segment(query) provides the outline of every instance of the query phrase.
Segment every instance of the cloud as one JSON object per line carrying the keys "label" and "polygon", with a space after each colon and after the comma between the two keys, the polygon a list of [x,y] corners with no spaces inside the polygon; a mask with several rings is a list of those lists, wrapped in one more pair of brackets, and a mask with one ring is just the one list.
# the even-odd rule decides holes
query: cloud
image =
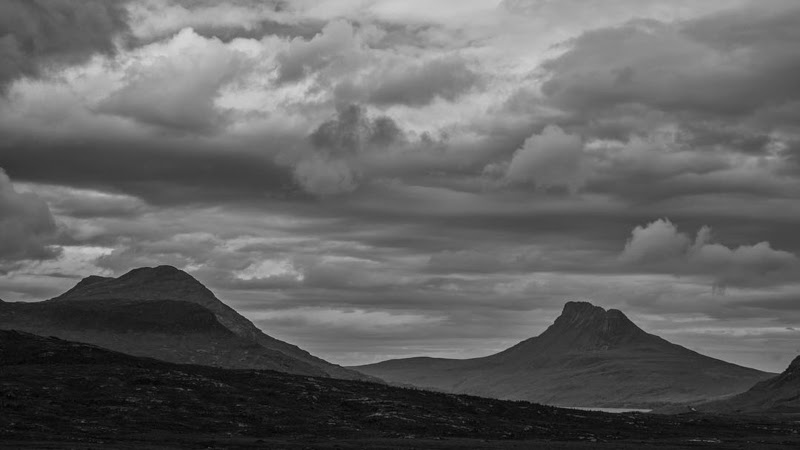
{"label": "cloud", "polygon": [[641,104],[658,110],[674,112],[690,112],[715,116],[737,116],[753,114],[756,110],[790,102],[800,97],[800,90],[794,82],[800,62],[800,57],[792,50],[800,44],[800,35],[794,26],[800,18],[800,8],[796,3],[776,1],[768,8],[754,6],[673,23],[639,20],[616,27],[588,31],[570,42],[567,52],[542,64],[548,78],[541,87],[545,96],[557,106],[573,112],[607,110],[624,104]]}
{"label": "cloud", "polygon": [[485,251],[481,251],[474,249],[467,249],[463,250],[447,250],[431,255],[427,264],[427,268],[435,273],[487,273],[498,272],[506,270],[513,266],[513,262],[510,257],[504,257]]}
{"label": "cloud", "polygon": [[17,192],[6,173],[0,168],[0,270],[6,264],[24,260],[41,260],[57,257],[60,251],[50,246],[58,230],[56,223],[46,203],[34,194]]}
{"label": "cloud", "polygon": [[358,176],[344,160],[328,159],[322,156],[313,155],[309,158],[301,160],[294,168],[294,177],[307,193],[319,196],[327,196],[351,192],[356,189]]}
{"label": "cloud", "polygon": [[403,132],[389,116],[370,117],[362,106],[356,105],[349,105],[339,108],[335,117],[319,125],[308,137],[312,148],[293,157],[297,159],[292,163],[296,181],[309,193],[320,196],[327,196],[351,192],[356,189],[364,175],[361,169],[360,158],[367,153],[385,150],[391,146],[404,141],[405,137]]}
{"label": "cloud", "polygon": [[[516,0],[533,7],[509,12],[486,0],[447,0],[415,9],[400,1],[299,0],[277,4],[258,0],[134,0],[120,3],[127,12],[130,29],[113,32],[109,44],[27,58],[27,73],[16,75],[0,105],[0,164],[14,177],[16,193],[37,192],[54,214],[64,255],[54,263],[22,262],[0,281],[0,297],[26,300],[54,295],[74,282],[63,274],[120,273],[137,266],[169,263],[185,268],[244,314],[276,312],[269,331],[329,358],[362,349],[352,362],[388,355],[423,353],[468,357],[499,350],[544,328],[567,298],[586,298],[636,314],[649,314],[666,329],[681,329],[680,319],[732,315],[725,305],[762,296],[798,297],[792,255],[800,255],[797,117],[800,103],[788,81],[796,60],[793,3],[759,2],[756,8],[696,18],[704,12],[740,6],[741,0],[607,0]],[[296,324],[392,322],[385,314],[441,317],[442,321],[407,327],[401,320],[389,335],[326,325],[304,333]],[[778,318],[788,326],[799,316],[740,306],[737,317],[758,318],[757,328]],[[735,287],[724,297],[710,295],[710,282]],[[705,223],[715,225],[715,239],[694,236]],[[682,226],[649,224],[653,217],[669,217]],[[743,344],[761,355],[763,341]],[[69,33],[93,33],[94,27],[74,27]],[[785,349],[795,344],[770,342],[770,349]],[[619,252],[630,237],[625,259]]]}
{"label": "cloud", "polygon": [[345,21],[339,20],[330,23],[323,28],[321,32],[309,40],[298,38],[293,39],[286,50],[277,55],[276,59],[279,65],[278,72],[278,82],[282,83],[289,82],[296,82],[317,71],[328,66],[333,65],[344,67],[352,63],[357,56],[357,50],[360,44],[357,39],[352,25]]}
{"label": "cloud", "polygon": [[533,184],[539,188],[556,187],[565,187],[574,192],[582,187],[587,177],[586,157],[580,136],[569,134],[556,126],[548,126],[539,134],[534,134],[527,139],[521,148],[515,152],[508,166],[505,176],[510,182],[520,184]]}
{"label": "cloud", "polygon": [[706,226],[701,227],[694,239],[685,233],[679,232],[676,226],[667,219],[660,219],[643,226],[637,226],[633,231],[620,256],[621,262],[631,267],[649,267],[656,270],[672,271],[677,274],[708,275],[713,277],[715,285],[722,287],[729,286],[747,286],[788,282],[793,281],[800,266],[800,260],[792,253],[772,248],[769,242],[764,241],[753,245],[743,245],[733,248],[713,242],[711,228]]}
{"label": "cloud", "polygon": [[229,0],[225,2],[198,0],[138,0],[127,4],[131,33],[141,41],[146,43],[163,39],[185,28],[192,28],[202,36],[215,37],[227,42],[236,38],[250,38],[259,39],[269,35],[275,35],[293,37],[310,37],[318,32],[321,26],[314,21],[299,23],[297,18],[281,11],[283,8],[280,1]]}
{"label": "cloud", "polygon": [[326,328],[348,333],[359,332],[388,333],[400,328],[417,328],[427,325],[432,325],[440,322],[441,318],[428,316],[423,314],[405,313],[394,313],[383,311],[370,311],[359,308],[343,310],[316,308],[297,308],[285,310],[274,311],[255,314],[253,319],[268,326],[277,324],[301,327]]}
{"label": "cloud", "polygon": [[637,226],[632,232],[631,237],[627,242],[620,256],[623,261],[633,264],[637,263],[660,262],[665,260],[672,261],[682,259],[691,245],[691,239],[685,234],[679,233],[676,226],[666,219],[659,219],[645,226]]}
{"label": "cloud", "polygon": [[131,118],[143,123],[184,130],[206,131],[219,125],[224,117],[215,105],[215,99],[221,88],[243,69],[244,59],[242,54],[230,48],[217,39],[205,39],[187,27],[165,43],[151,44],[152,49],[141,49],[144,56],[127,70],[125,85],[100,103],[98,111]]}
{"label": "cloud", "polygon": [[464,58],[450,56],[438,58],[420,63],[416,63],[405,60],[381,65],[362,79],[341,82],[336,88],[336,96],[347,101],[364,101],[375,105],[386,106],[399,104],[414,107],[424,106],[438,99],[454,101],[480,83],[482,77],[473,70]]}
{"label": "cloud", "polygon": [[530,19],[536,19],[553,21],[557,20],[562,27],[566,24],[590,24],[586,28],[594,28],[605,27],[629,20],[634,17],[659,19],[665,21],[706,14],[720,9],[737,7],[749,0],[708,0],[699,3],[694,0],[672,0],[668,2],[661,0],[607,0],[601,3],[596,3],[591,0],[503,0],[498,7],[505,11],[518,16],[523,15]]}
{"label": "cloud", "polygon": [[312,132],[310,138],[312,143],[316,148],[337,156],[353,155],[403,140],[403,132],[396,123],[388,116],[369,117],[364,107],[355,104],[351,104],[338,109],[336,117],[323,123]]}
{"label": "cloud", "polygon": [[10,82],[22,76],[36,76],[52,64],[72,64],[84,61],[96,53],[113,53],[115,49],[114,38],[127,32],[127,18],[123,1],[87,0],[8,0],[0,3],[0,90],[4,89]]}
{"label": "cloud", "polygon": [[[217,143],[195,140],[141,138],[121,137],[91,136],[83,139],[43,140],[39,137],[28,137],[16,140],[13,148],[0,144],[0,162],[20,180],[123,193],[137,197],[153,205],[169,205],[209,203],[228,201],[245,203],[273,195],[281,195],[292,190],[293,184],[291,172],[275,163],[272,159],[227,142]],[[264,153],[272,146],[279,147],[284,141],[276,136],[264,149]]]}

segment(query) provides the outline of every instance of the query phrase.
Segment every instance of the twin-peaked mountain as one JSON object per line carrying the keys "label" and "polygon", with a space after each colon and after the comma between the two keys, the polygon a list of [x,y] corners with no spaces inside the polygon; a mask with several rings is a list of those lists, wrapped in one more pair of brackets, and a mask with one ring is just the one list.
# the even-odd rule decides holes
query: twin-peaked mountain
{"label": "twin-peaked mountain", "polygon": [[618,310],[608,310],[583,302],[569,302],[552,325],[540,335],[526,340],[502,352],[486,357],[462,360],[430,358],[414,358],[393,360],[353,368],[389,382],[445,391],[505,399],[517,399],[564,406],[649,408],[659,405],[720,398],[741,392],[772,375],[705,356],[643,331]]}
{"label": "twin-peaked mountain", "polygon": [[361,373],[326,362],[295,346],[269,336],[261,331],[250,321],[222,302],[208,289],[187,273],[170,266],[161,266],[153,268],[139,268],[117,278],[90,276],[65,293],[51,300],[36,303],[0,302],[0,329],[12,329],[92,344],[137,356],[147,356],[171,362],[199,364],[242,369],[268,369],[297,374],[348,379],[374,379]]}

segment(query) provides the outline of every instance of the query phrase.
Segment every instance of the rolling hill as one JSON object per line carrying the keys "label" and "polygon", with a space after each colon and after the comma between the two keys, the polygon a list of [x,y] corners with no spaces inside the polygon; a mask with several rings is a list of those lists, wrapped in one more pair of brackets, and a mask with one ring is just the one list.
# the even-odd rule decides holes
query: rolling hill
{"label": "rolling hill", "polygon": [[98,345],[133,355],[158,358],[170,362],[199,364],[242,369],[268,369],[298,374],[349,379],[375,379],[369,376],[324,361],[295,346],[268,336],[247,319],[222,302],[201,283],[185,272],[170,266],[135,269],[117,278],[90,276],[65,293],[51,300],[33,303],[0,302],[0,329],[13,329]]}
{"label": "rolling hill", "polygon": [[456,393],[463,393],[496,398],[525,400],[561,406],[634,408],[652,408],[660,405],[718,398],[741,392],[773,375],[705,356],[643,331],[618,310],[607,310],[585,302],[568,302],[555,322],[539,336],[528,339],[502,352],[486,357],[462,360],[430,358],[414,358],[393,360],[353,368],[391,383],[405,384]]}

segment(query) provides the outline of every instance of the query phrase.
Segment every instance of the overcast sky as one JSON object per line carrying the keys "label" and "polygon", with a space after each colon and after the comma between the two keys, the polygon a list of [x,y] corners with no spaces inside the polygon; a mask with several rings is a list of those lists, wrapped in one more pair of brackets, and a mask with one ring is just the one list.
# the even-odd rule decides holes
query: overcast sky
{"label": "overcast sky", "polygon": [[117,276],[135,267],[171,264],[188,271],[268,333],[342,365],[415,355],[469,357],[486,355],[542,332],[568,300],[581,299],[622,310],[646,330],[714,357],[780,372],[800,351],[800,2],[793,0],[305,0],[276,2],[249,0],[1,0],[0,17],[0,299],[31,302],[56,296],[90,274]]}

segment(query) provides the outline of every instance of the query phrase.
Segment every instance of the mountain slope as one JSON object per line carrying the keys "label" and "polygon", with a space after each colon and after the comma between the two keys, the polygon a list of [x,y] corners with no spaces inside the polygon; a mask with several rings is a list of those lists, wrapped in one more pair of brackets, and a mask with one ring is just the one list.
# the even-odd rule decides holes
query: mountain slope
{"label": "mountain slope", "polygon": [[464,360],[417,358],[393,360],[353,368],[393,383],[407,384],[450,392],[463,393],[506,399],[519,399],[564,406],[649,408],[658,405],[690,401],[694,399],[711,399],[740,392],[772,375],[704,356],[643,331],[618,310],[608,310],[583,302],[568,302],[559,318],[541,335],[524,341],[502,352],[487,357]]}
{"label": "mountain slope", "polygon": [[149,356],[173,362],[204,364],[235,368],[271,369],[300,374],[351,379],[373,379],[362,374],[324,361],[295,346],[266,335],[251,322],[223,303],[209,290],[190,275],[171,266],[161,266],[153,268],[139,268],[117,278],[89,276],[65,293],[51,300],[37,303],[0,303],[0,328],[21,330],[43,335],[50,335],[99,345],[138,356]]}
{"label": "mountain slope", "polygon": [[800,413],[800,356],[797,356],[785,371],[777,376],[758,383],[747,391],[728,399],[698,405],[694,408],[701,411],[729,413],[733,412],[754,413]]}
{"label": "mountain slope", "polygon": [[293,375],[271,371],[229,370],[205,366],[177,365],[147,358],[138,358],[89,345],[0,329],[0,448],[121,448],[249,448],[383,448],[387,449],[412,448],[641,448],[647,444],[663,448],[739,448],[747,442],[749,448],[794,448],[800,441],[793,423],[754,418],[704,417],[675,417],[635,414],[609,414],[567,410],[521,402],[511,402],[396,388],[381,384]]}

